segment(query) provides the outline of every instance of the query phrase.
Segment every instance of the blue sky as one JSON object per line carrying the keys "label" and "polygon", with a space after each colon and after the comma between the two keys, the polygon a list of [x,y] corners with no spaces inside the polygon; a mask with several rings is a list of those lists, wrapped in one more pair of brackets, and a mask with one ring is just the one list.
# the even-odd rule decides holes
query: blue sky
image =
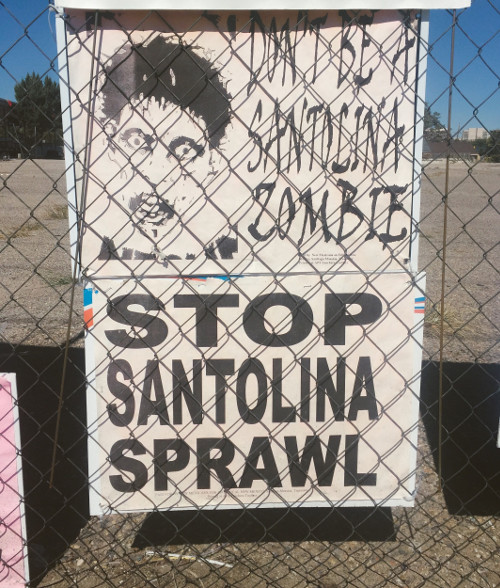
{"label": "blue sky", "polygon": [[[458,22],[455,35],[455,64],[456,86],[453,90],[452,127],[455,132],[460,127],[484,127],[490,130],[500,128],[500,3],[496,0],[473,0],[471,7],[457,12]],[[0,97],[14,100],[14,84],[33,71],[56,78],[56,67],[55,17],[47,7],[47,0],[0,0]],[[439,112],[443,123],[447,123],[450,50],[452,11],[437,10],[431,11],[430,36],[431,55],[428,60],[427,99],[433,111]]]}
{"label": "blue sky", "polygon": [[56,79],[55,72],[57,68],[56,56],[55,23],[55,17],[49,9],[47,0],[0,0],[0,97],[7,99],[14,100],[14,85],[27,74],[34,71],[43,76],[50,73]]}
{"label": "blue sky", "polygon": [[[491,130],[500,128],[500,2],[496,0],[473,0],[470,8],[457,11],[457,24],[455,31],[454,74],[457,80],[453,89],[452,116],[452,128],[456,132],[457,128],[482,127]],[[429,40],[430,54],[428,61],[427,84],[426,98],[432,110],[440,113],[442,122],[446,125],[448,116],[448,97],[451,45],[452,11],[438,10],[431,11]]]}

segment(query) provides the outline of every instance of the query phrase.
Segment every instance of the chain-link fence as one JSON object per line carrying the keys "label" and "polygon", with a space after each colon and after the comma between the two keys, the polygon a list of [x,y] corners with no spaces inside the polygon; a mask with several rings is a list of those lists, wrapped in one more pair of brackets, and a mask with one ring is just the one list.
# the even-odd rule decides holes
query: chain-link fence
{"label": "chain-link fence", "polygon": [[[13,90],[0,99],[0,371],[16,374],[18,417],[2,414],[2,566],[0,577],[6,586],[22,585],[23,544],[26,548],[32,584],[42,586],[319,586],[499,586],[500,582],[499,531],[500,489],[498,329],[500,122],[498,118],[500,9],[492,0],[475,0],[468,10],[432,12],[427,41],[428,14],[414,11],[230,12],[67,12],[56,49],[56,10],[39,2],[39,11],[1,0],[0,65],[5,87]],[[12,471],[15,426],[19,426],[22,487]],[[26,514],[25,534],[15,523],[20,503]],[[61,110],[57,99],[57,83],[64,89]]]}

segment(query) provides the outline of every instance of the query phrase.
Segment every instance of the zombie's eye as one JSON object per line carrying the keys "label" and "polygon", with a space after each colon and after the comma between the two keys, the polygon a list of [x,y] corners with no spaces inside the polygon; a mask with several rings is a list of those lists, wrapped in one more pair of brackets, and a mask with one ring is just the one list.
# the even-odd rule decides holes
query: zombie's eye
{"label": "zombie's eye", "polygon": [[120,138],[127,150],[132,152],[141,151],[152,151],[155,143],[155,138],[151,135],[145,134],[141,129],[133,128],[132,129],[128,129],[121,134]]}
{"label": "zombie's eye", "polygon": [[181,162],[185,163],[193,160],[204,152],[204,147],[189,137],[182,136],[173,140],[168,146],[169,152]]}

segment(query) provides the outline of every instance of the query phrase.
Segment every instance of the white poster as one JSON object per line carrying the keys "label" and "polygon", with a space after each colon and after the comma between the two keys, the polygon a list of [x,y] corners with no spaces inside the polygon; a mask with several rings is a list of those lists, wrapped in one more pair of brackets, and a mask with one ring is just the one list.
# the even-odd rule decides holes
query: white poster
{"label": "white poster", "polygon": [[274,272],[301,273],[324,271],[394,271],[408,268],[412,228],[418,219],[414,210],[415,122],[418,70],[419,23],[414,10],[326,10],[314,11],[101,12],[95,28],[95,13],[67,10],[66,37],[73,139],[78,179],[76,186],[81,217],[81,261],[84,274],[94,277],[110,277]]}
{"label": "white poster", "polygon": [[336,506],[413,505],[415,487],[419,375],[421,367],[422,305],[423,276],[413,283],[409,276],[400,273],[381,275],[285,276],[279,282],[270,277],[252,277],[180,279],[99,280],[99,288],[87,288],[87,315],[91,326],[86,337],[89,385],[89,470],[92,514],[121,511],[258,506]]}
{"label": "white poster", "polygon": [[21,445],[19,425],[19,416],[17,400],[16,374],[0,373],[0,585],[5,588],[13,588],[24,587],[29,580],[27,552],[22,465],[20,450]]}

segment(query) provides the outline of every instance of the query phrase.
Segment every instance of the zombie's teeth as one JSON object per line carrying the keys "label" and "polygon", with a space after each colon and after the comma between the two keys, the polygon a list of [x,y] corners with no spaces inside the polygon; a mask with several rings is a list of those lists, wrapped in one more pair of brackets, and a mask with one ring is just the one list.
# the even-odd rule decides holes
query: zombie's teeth
{"label": "zombie's teeth", "polygon": [[139,223],[147,223],[148,221],[157,225],[160,224],[165,224],[172,215],[169,216],[168,202],[166,205],[161,201],[157,195],[151,194],[142,194],[138,199],[138,204],[133,213],[133,216],[137,218]]}

